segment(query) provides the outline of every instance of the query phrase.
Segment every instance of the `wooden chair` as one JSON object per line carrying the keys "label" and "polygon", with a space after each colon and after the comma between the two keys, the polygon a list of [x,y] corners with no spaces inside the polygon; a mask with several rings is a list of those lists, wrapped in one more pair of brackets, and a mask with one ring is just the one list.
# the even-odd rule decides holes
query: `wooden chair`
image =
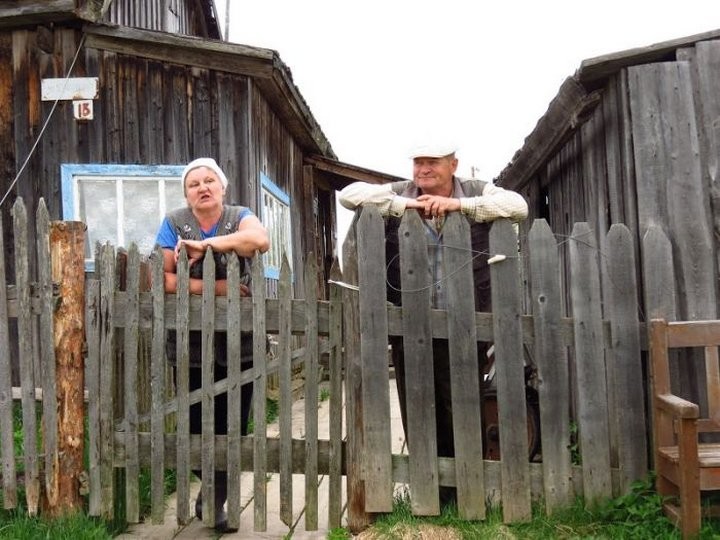
{"label": "wooden chair", "polygon": [[[720,506],[712,506],[705,502],[701,505],[701,492],[720,489],[720,444],[699,442],[699,433],[720,432],[720,369],[718,361],[718,347],[720,343],[720,320],[704,321],[667,322],[663,320],[652,320],[650,326],[650,353],[652,374],[654,445],[655,467],[657,475],[656,482],[658,493],[668,498],[663,508],[666,514],[680,528],[683,538],[691,538],[697,536],[700,530],[701,514],[719,516]],[[672,394],[670,387],[669,351],[682,348],[704,348],[707,385],[708,405],[708,418],[700,418],[700,405]]]}

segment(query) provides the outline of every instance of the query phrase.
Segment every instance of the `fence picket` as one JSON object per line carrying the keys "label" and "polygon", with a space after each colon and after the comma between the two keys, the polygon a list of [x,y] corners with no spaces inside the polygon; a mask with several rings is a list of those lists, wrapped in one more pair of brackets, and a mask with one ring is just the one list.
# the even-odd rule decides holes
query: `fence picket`
{"label": "fence picket", "polygon": [[643,393],[639,391],[643,386],[637,295],[635,249],[630,231],[625,225],[613,224],[607,234],[609,282],[610,290],[605,292],[609,302],[608,314],[611,322],[612,350],[607,356],[609,362],[608,369],[614,371],[612,395],[615,401],[615,419],[618,436],[618,464],[622,474],[621,487],[622,492],[629,490],[632,483],[645,477],[648,469],[647,456],[645,411]]}
{"label": "fence picket", "polygon": [[428,268],[427,238],[421,218],[416,211],[404,214],[398,233],[401,274],[403,329],[403,355],[412,361],[404,362],[406,403],[413,404],[406,409],[408,435],[410,484],[413,488],[412,505],[413,513],[417,515],[437,515],[440,511],[438,495],[439,478],[437,454],[437,438],[432,338],[430,317],[431,309],[431,282],[429,272],[421,270]]}
{"label": "fence picket", "polygon": [[136,523],[140,520],[139,511],[139,487],[138,482],[140,470],[139,466],[138,439],[138,357],[139,285],[140,259],[137,245],[132,243],[128,252],[126,276],[127,280],[126,291],[128,302],[125,314],[124,351],[124,433],[126,459],[125,463],[126,475],[126,518],[129,523]]}
{"label": "fence picket", "polygon": [[498,416],[501,456],[501,472],[503,518],[505,522],[528,521],[531,517],[530,480],[528,460],[527,408],[525,396],[522,330],[520,322],[522,295],[520,287],[517,236],[510,222],[505,219],[493,223],[490,233],[490,256],[503,254],[507,258],[490,266],[493,319],[495,365],[497,384]]}
{"label": "fence picket", "polygon": [[28,243],[27,214],[22,198],[18,197],[12,208],[14,233],[16,287],[18,303],[18,329],[20,378],[22,397],[22,409],[26,499],[29,515],[37,515],[40,494],[37,438],[37,428],[35,390],[35,379],[33,369],[35,352],[33,348],[33,323],[30,299],[30,280],[28,264]]}
{"label": "fence picket", "polygon": [[[342,507],[342,444],[343,422],[342,408],[343,400],[342,377],[343,368],[342,345],[343,341],[342,314],[342,292],[337,284],[330,284],[329,342],[330,348],[329,354],[330,406],[329,444],[328,527],[332,529],[341,527]],[[343,279],[337,259],[334,259],[331,267],[330,276],[331,281],[337,282]]]}
{"label": "fence picket", "polygon": [[[88,393],[87,415],[88,421],[88,445],[87,449],[88,459],[88,480],[89,484],[88,513],[92,516],[100,516],[102,512],[101,490],[102,488],[100,472],[101,468],[100,405],[100,331],[100,281],[96,279],[89,279],[86,286],[85,325],[85,339],[87,347],[87,353],[85,365],[85,387]],[[101,259],[97,255],[95,259],[99,265]]]}
{"label": "fence picket", "polygon": [[[13,415],[12,379],[12,362],[10,350],[9,311],[8,307],[7,280],[5,266],[5,255],[4,250],[0,248],[0,452],[2,456],[2,466],[3,504],[5,509],[11,509],[17,507],[17,487],[14,442]],[[4,241],[4,235],[2,222],[0,218],[0,240]]]}
{"label": "fence picket", "polygon": [[[253,455],[254,469],[254,531],[259,532],[267,531],[267,426],[266,417],[267,381],[266,346],[263,339],[253,339],[253,369],[254,377],[253,381],[254,443]],[[255,257],[252,270],[253,336],[266,336],[266,315],[264,269],[262,257]]]}
{"label": "fence picket", "polygon": [[190,494],[190,427],[189,416],[190,412],[189,385],[189,322],[190,318],[189,273],[188,257],[185,247],[181,245],[177,266],[176,305],[176,367],[175,371],[176,385],[177,419],[176,435],[177,445],[176,451],[177,473],[177,520],[180,525],[187,524],[191,518],[191,511],[189,502]]}
{"label": "fence picket", "polygon": [[390,425],[387,421],[390,411],[388,361],[385,261],[384,252],[377,247],[384,245],[384,225],[377,208],[371,206],[363,209],[358,224],[358,271],[360,294],[359,300],[361,344],[360,349],[362,368],[362,386],[364,413],[365,452],[363,458],[366,496],[364,509],[368,512],[388,512],[392,510],[393,496]]}
{"label": "fence picket", "polygon": [[318,358],[319,354],[318,339],[318,271],[316,259],[312,253],[306,257],[305,274],[305,293],[306,315],[305,342],[305,425],[305,530],[310,531],[318,530],[318,450],[317,446],[318,430],[318,389],[319,365]]}
{"label": "fence picket", "polygon": [[597,259],[598,255],[593,234],[587,223],[576,223],[572,231],[572,241],[569,246],[572,271],[571,282],[571,295],[574,323],[577,369],[578,409],[579,436],[582,459],[584,496],[587,503],[591,504],[612,495],[607,398],[606,371],[603,350],[602,318],[600,308],[599,276]]}
{"label": "fence picket", "polygon": [[41,371],[37,374],[42,382],[43,396],[42,406],[43,414],[42,419],[44,463],[44,486],[49,508],[56,508],[58,492],[56,481],[58,477],[58,434],[56,362],[54,351],[53,316],[54,311],[50,248],[50,224],[48,212],[44,201],[41,197],[36,213],[36,240],[39,296],[40,302],[39,332],[40,358]]}
{"label": "fence picket", "polygon": [[243,337],[240,330],[241,323],[240,296],[240,261],[236,254],[232,253],[228,255],[227,276],[227,370],[228,387],[227,394],[228,423],[227,428],[227,487],[228,527],[233,528],[238,528],[240,524],[240,501],[242,445],[242,394],[244,390],[240,381],[242,372],[241,341]]}
{"label": "fence picket", "polygon": [[344,331],[343,340],[345,356],[345,381],[347,440],[347,519],[349,529],[354,533],[364,530],[372,521],[365,508],[365,485],[362,472],[365,440],[363,405],[362,361],[360,352],[359,291],[352,288],[358,286],[358,224],[360,212],[356,212],[343,245],[343,279],[345,283],[342,294]]}
{"label": "fence picket", "polygon": [[292,412],[291,347],[290,319],[291,313],[291,292],[290,269],[286,254],[284,252],[281,267],[280,279],[278,285],[279,315],[280,319],[279,348],[279,367],[278,374],[280,394],[279,411],[280,453],[280,516],[283,523],[290,526],[293,520],[292,499]]}
{"label": "fence picket", "polygon": [[202,443],[201,463],[202,485],[202,509],[203,523],[207,526],[214,527],[216,509],[214,504],[216,487],[215,430],[215,395],[214,391],[215,373],[215,280],[215,271],[216,267],[211,248],[207,249],[203,262],[202,307],[202,357],[201,361],[202,383],[201,417],[202,429],[201,439]]}
{"label": "fence picket", "polygon": [[570,504],[573,499],[571,458],[570,449],[570,414],[569,371],[565,347],[562,342],[560,325],[562,300],[560,291],[558,247],[547,220],[536,220],[529,232],[529,242],[532,310],[535,340],[534,359],[538,370],[543,478],[543,491],[547,508],[551,512]]}
{"label": "fence picket", "polygon": [[165,419],[163,408],[166,385],[164,295],[164,261],[162,249],[157,245],[151,257],[151,275],[153,308],[152,351],[150,363],[151,411],[150,429],[151,433],[151,517],[153,524],[161,524],[164,520],[164,501],[165,455],[164,435],[165,431]]}
{"label": "fence picket", "polygon": [[[485,519],[485,501],[481,408],[479,383],[481,379],[477,346],[476,328],[474,323],[475,305],[472,283],[472,254],[469,225],[466,219],[458,213],[452,213],[447,218],[443,227],[443,277],[446,281],[448,307],[453,307],[447,311],[448,345],[453,416],[453,429],[455,449],[455,464],[458,510],[462,518],[470,519]],[[466,411],[465,415],[458,411]]]}
{"label": "fence picket", "polygon": [[100,319],[101,323],[100,336],[100,388],[107,391],[101,391],[98,397],[100,413],[100,477],[102,494],[101,499],[101,516],[106,519],[112,519],[114,514],[113,466],[114,438],[114,406],[115,384],[114,374],[115,342],[115,325],[114,296],[116,279],[115,268],[115,254],[111,246],[105,245],[101,248],[100,267]]}

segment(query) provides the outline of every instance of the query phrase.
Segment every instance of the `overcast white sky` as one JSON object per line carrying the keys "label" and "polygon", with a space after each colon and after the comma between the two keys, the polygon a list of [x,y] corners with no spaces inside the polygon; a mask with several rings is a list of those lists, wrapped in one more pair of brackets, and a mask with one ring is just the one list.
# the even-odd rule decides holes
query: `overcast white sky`
{"label": "overcast white sky", "polygon": [[[584,59],[720,28],[720,3],[716,0],[604,0],[600,2],[511,0],[484,2],[473,0],[230,0],[230,41],[277,50],[340,161],[408,178],[412,167],[407,152],[420,138],[435,133],[458,144],[459,175],[493,179],[505,166],[544,113],[565,78],[573,74]],[[215,0],[222,29],[225,25],[226,0]]]}

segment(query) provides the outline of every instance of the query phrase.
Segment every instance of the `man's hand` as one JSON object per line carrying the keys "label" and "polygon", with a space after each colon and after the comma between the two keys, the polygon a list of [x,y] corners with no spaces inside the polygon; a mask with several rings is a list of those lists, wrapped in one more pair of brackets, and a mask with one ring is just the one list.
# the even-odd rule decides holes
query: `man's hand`
{"label": "man's hand", "polygon": [[460,200],[456,198],[452,198],[433,195],[428,195],[424,194],[419,196],[417,199],[408,201],[406,208],[415,208],[419,210],[425,218],[438,217],[444,217],[447,213],[461,210]]}

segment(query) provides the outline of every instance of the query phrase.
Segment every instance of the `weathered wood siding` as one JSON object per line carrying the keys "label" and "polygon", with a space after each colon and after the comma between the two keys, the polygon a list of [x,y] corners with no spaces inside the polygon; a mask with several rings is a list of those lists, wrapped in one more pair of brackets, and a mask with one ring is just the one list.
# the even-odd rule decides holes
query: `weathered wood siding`
{"label": "weathered wood siding", "polygon": [[113,0],[110,5],[104,19],[108,22],[120,25],[202,37],[218,37],[210,33],[203,14],[199,9],[201,3],[193,0]]}
{"label": "weathered wood siding", "polygon": [[[293,270],[298,278],[295,285],[302,286],[305,254],[326,242],[317,240],[320,234],[332,237],[334,210],[326,194],[318,194],[315,184],[303,182],[303,150],[265,99],[252,78],[223,71],[162,62],[142,57],[83,46],[72,71],[74,76],[97,76],[100,80],[100,94],[94,105],[94,121],[75,122],[69,102],[59,102],[37,148],[15,187],[10,189],[15,173],[20,170],[55,103],[40,101],[40,82],[44,77],[65,77],[83,37],[76,30],[40,28],[36,31],[19,31],[0,33],[0,57],[9,61],[0,63],[0,92],[7,98],[0,103],[0,137],[0,168],[0,192],[22,197],[33,208],[41,197],[45,198],[52,219],[61,218],[60,164],[67,163],[182,164],[201,156],[214,156],[229,178],[227,201],[247,205],[260,216],[260,171],[291,196]],[[321,282],[325,283],[325,272],[329,271],[328,257],[325,253],[319,260]],[[4,204],[1,211],[5,225],[9,223],[9,205]],[[11,261],[12,246],[6,246],[6,251]],[[323,201],[318,212],[318,198]]]}

